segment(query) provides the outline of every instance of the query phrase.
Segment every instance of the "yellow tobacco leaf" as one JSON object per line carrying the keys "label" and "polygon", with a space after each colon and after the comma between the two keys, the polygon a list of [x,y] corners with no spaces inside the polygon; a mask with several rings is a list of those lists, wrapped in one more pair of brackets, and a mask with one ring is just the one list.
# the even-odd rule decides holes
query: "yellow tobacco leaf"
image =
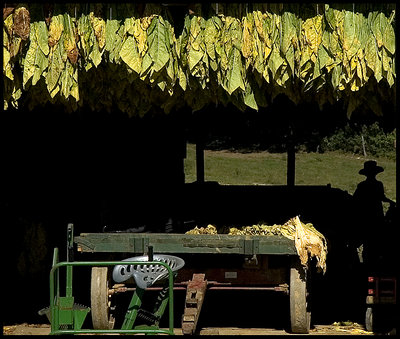
{"label": "yellow tobacco leaf", "polygon": [[360,87],[359,85],[359,81],[358,77],[353,77],[353,79],[351,83],[351,91],[358,91]]}
{"label": "yellow tobacco leaf", "polygon": [[261,40],[265,40],[265,38],[263,28],[264,16],[260,11],[256,11],[253,13],[254,19],[255,27],[259,36]]}
{"label": "yellow tobacco leaf", "polygon": [[9,64],[10,58],[10,54],[6,48],[4,46],[3,49],[3,74],[5,74],[10,80],[14,80],[14,76],[12,72],[10,62]]}
{"label": "yellow tobacco leaf", "polygon": [[89,17],[97,39],[99,47],[99,49],[101,49],[105,46],[106,28],[106,24],[104,20],[104,19],[94,16],[94,12],[90,12]]}
{"label": "yellow tobacco leaf", "polygon": [[363,80],[364,79],[363,74],[362,66],[360,62],[357,62],[356,71],[357,75],[360,80]]}
{"label": "yellow tobacco leaf", "polygon": [[3,22],[4,26],[7,30],[9,36],[12,36],[13,28],[13,15],[10,14]]}
{"label": "yellow tobacco leaf", "polygon": [[268,57],[270,54],[272,50],[271,48],[266,45],[265,44],[264,53],[264,57],[265,59],[268,58]]}
{"label": "yellow tobacco leaf", "polygon": [[317,16],[307,19],[302,26],[302,32],[304,37],[305,43],[311,50],[314,54],[317,54],[320,43],[321,43],[323,34],[322,29],[322,15],[317,15]]}
{"label": "yellow tobacco leaf", "polygon": [[150,25],[152,20],[156,15],[157,14],[153,14],[147,17],[143,17],[140,19],[141,27],[144,31],[146,31]]}
{"label": "yellow tobacco leaf", "polygon": [[141,57],[143,57],[147,50],[147,34],[145,30],[143,30],[139,18],[135,20],[135,23],[133,27],[133,34],[137,43],[138,50]]}
{"label": "yellow tobacco leaf", "polygon": [[351,58],[350,63],[350,69],[353,70],[357,67],[358,61],[357,56],[355,55]]}
{"label": "yellow tobacco leaf", "polygon": [[64,18],[62,14],[55,16],[53,16],[49,27],[49,35],[48,42],[50,47],[51,47],[55,46],[60,39],[62,33],[64,29]]}
{"label": "yellow tobacco leaf", "polygon": [[382,62],[383,70],[387,71],[391,68],[390,65],[391,58],[390,58],[386,49],[384,48],[382,48]]}
{"label": "yellow tobacco leaf", "polygon": [[242,49],[242,53],[245,58],[249,58],[252,54],[252,28],[250,23],[248,19],[245,17],[242,24],[243,26],[243,36]]}

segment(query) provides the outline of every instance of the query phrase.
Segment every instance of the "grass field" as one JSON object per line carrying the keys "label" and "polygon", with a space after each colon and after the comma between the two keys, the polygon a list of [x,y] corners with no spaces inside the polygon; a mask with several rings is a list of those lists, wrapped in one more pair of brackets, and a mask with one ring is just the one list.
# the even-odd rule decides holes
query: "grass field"
{"label": "grass field", "polygon": [[[205,150],[205,181],[218,181],[221,184],[230,185],[286,185],[286,177],[287,158],[286,153],[269,153],[265,152],[249,153],[243,153],[224,151],[213,151]],[[344,190],[351,194],[355,191],[357,184],[366,178],[358,173],[365,161],[371,159],[334,152],[321,154],[317,153],[296,153],[296,160],[295,185],[325,185],[330,184],[334,187]],[[381,158],[375,160],[384,168],[384,172],[378,174],[377,179],[383,182],[387,197],[396,201],[396,161]],[[185,180],[187,183],[196,181],[195,145],[187,144],[187,157],[185,161]]]}

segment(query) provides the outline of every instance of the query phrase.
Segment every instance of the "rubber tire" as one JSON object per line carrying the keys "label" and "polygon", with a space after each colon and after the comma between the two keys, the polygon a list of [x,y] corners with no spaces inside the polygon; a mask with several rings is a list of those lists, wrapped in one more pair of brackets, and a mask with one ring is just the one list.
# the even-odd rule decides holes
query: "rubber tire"
{"label": "rubber tire", "polygon": [[310,329],[311,319],[311,312],[309,309],[308,296],[309,290],[308,292],[307,271],[302,267],[298,257],[293,257],[290,270],[290,284],[289,288],[290,308],[291,332],[298,334],[308,334]]}
{"label": "rubber tire", "polygon": [[108,267],[92,267],[91,276],[91,312],[93,328],[96,329],[114,329],[115,320],[110,312],[110,299],[108,291],[109,287]]}

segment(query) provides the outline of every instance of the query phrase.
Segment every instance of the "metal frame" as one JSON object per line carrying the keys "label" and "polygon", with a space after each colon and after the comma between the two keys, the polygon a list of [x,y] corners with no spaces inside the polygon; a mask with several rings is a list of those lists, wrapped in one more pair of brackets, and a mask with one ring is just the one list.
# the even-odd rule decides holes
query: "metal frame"
{"label": "metal frame", "polygon": [[163,265],[168,271],[168,293],[169,297],[168,301],[169,311],[169,329],[163,329],[156,328],[146,329],[142,328],[138,329],[106,329],[102,330],[86,329],[59,329],[60,323],[59,325],[58,309],[56,304],[60,297],[59,274],[59,268],[66,267],[67,271],[67,280],[66,297],[72,297],[72,270],[74,266],[112,266],[124,264],[133,264],[131,265],[143,264],[143,262],[131,261],[90,261],[58,262],[58,249],[55,247],[54,252],[53,265],[50,271],[50,310],[51,330],[50,334],[84,334],[82,333],[104,334],[108,333],[113,334],[119,333],[124,334],[133,334],[137,333],[148,334],[165,334],[174,335],[174,314],[173,291],[173,283],[174,275],[171,269],[166,263],[157,261],[150,261],[145,263],[156,265]]}

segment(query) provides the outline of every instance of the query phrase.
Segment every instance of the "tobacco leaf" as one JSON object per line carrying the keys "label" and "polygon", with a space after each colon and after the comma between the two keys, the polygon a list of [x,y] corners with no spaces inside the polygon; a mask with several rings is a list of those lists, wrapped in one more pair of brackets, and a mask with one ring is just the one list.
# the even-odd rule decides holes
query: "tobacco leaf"
{"label": "tobacco leaf", "polygon": [[76,45],[75,30],[75,26],[71,18],[67,12],[64,16],[64,48],[67,54],[68,59],[69,59],[72,64],[76,64],[78,56],[78,51]]}
{"label": "tobacco leaf", "polygon": [[13,14],[13,29],[14,33],[24,40],[27,40],[29,36],[30,32],[30,14],[28,10],[24,7],[18,7]]}
{"label": "tobacco leaf", "polygon": [[285,56],[288,50],[292,45],[292,40],[296,40],[297,38],[296,28],[295,24],[296,18],[295,14],[288,12],[284,12],[282,16],[281,23],[282,21],[282,34],[281,53]]}
{"label": "tobacco leaf", "polygon": [[48,43],[50,47],[52,47],[56,45],[60,39],[63,31],[64,29],[64,18],[62,14],[60,14],[56,16],[53,16],[51,21],[50,23],[48,35]]}
{"label": "tobacco leaf", "polygon": [[272,50],[271,55],[268,62],[268,67],[271,71],[272,73],[273,79],[276,79],[276,75],[279,68],[283,64],[284,60],[281,56],[279,51],[279,47],[274,46],[274,47]]}
{"label": "tobacco leaf", "polygon": [[105,46],[106,28],[106,24],[104,20],[100,17],[95,16],[94,12],[90,12],[89,15],[90,20],[94,31],[94,33],[98,42],[99,49],[101,50]]}
{"label": "tobacco leaf", "polygon": [[396,43],[396,39],[394,30],[393,26],[390,21],[392,21],[394,16],[394,11],[393,13],[389,19],[387,24],[384,30],[383,37],[383,44],[386,49],[393,55],[395,54]]}
{"label": "tobacco leaf", "polygon": [[35,32],[36,36],[36,39],[41,50],[46,56],[49,54],[48,34],[48,30],[45,22],[43,21],[39,21]]}
{"label": "tobacco leaf", "polygon": [[164,20],[161,16],[157,16],[153,18],[148,29],[148,53],[151,58],[153,62],[152,69],[153,67],[154,72],[159,72],[166,64],[169,60],[169,54],[166,45],[166,35],[167,33]]}
{"label": "tobacco leaf", "polygon": [[227,73],[228,93],[231,94],[237,89],[240,88],[245,92],[245,88],[242,74],[243,66],[241,60],[241,54],[239,50],[234,46],[231,50],[229,58],[229,68]]}
{"label": "tobacco leaf", "polygon": [[138,51],[140,56],[143,57],[144,55],[147,51],[147,34],[146,30],[142,29],[142,28],[139,17],[135,21],[133,28],[133,34],[135,38],[138,47]]}
{"label": "tobacco leaf", "polygon": [[48,59],[46,55],[43,52],[41,48],[38,48],[37,51],[35,62],[35,67],[33,76],[32,81],[32,85],[36,85],[40,78],[44,73],[48,66]]}
{"label": "tobacco leaf", "polygon": [[11,80],[14,80],[14,76],[11,69],[10,60],[10,54],[8,50],[3,46],[3,75],[4,75]]}
{"label": "tobacco leaf", "polygon": [[36,39],[36,35],[37,23],[32,23],[32,33],[30,36],[30,42],[28,50],[25,57],[23,69],[23,87],[24,89],[28,81],[33,75],[35,71],[35,65],[39,47],[38,43]]}
{"label": "tobacco leaf", "polygon": [[133,36],[128,36],[122,46],[120,52],[120,56],[123,61],[133,70],[137,73],[140,74],[141,70],[141,62],[138,51],[137,47],[136,42]]}
{"label": "tobacco leaf", "polygon": [[[48,70],[46,77],[46,82],[48,91],[53,98],[59,90],[59,86],[57,86],[62,70],[63,71],[65,64],[63,61],[63,47],[61,41],[60,42],[55,49],[54,52],[49,59],[49,63]],[[62,41],[62,36],[61,39]]]}
{"label": "tobacco leaf", "polygon": [[245,88],[246,89],[244,93],[243,94],[243,100],[246,105],[251,108],[258,111],[258,106],[255,97],[254,93],[250,84],[250,83],[247,82]]}

